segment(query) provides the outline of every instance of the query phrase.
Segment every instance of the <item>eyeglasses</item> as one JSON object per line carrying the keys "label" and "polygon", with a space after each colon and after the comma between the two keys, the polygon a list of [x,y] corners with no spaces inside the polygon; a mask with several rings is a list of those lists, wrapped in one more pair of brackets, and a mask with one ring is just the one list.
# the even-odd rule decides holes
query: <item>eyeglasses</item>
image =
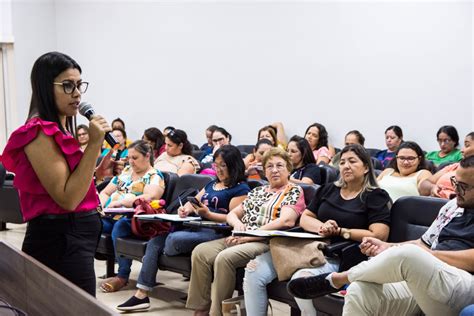
{"label": "eyeglasses", "polygon": [[396,158],[401,161],[405,161],[411,163],[415,161],[418,157],[419,156],[397,156]]}
{"label": "eyeglasses", "polygon": [[465,183],[461,182],[458,181],[455,176],[452,176],[450,179],[451,183],[454,188],[458,193],[459,196],[464,196],[465,192],[474,188],[474,186],[473,185],[469,185]]}
{"label": "eyeglasses", "polygon": [[270,165],[272,164],[265,166],[266,171],[273,171],[276,167],[277,171],[280,171],[286,169],[286,165],[282,164]]}
{"label": "eyeglasses", "polygon": [[213,163],[212,166],[214,170],[218,169],[222,170],[227,168],[227,165],[225,164],[219,164]]}
{"label": "eyeglasses", "polygon": [[86,92],[89,84],[88,82],[80,82],[77,84],[76,85],[73,81],[67,80],[66,81],[60,82],[53,82],[54,85],[61,85],[63,88],[65,94],[71,94],[75,91],[76,87],[81,94],[82,94]]}
{"label": "eyeglasses", "polygon": [[447,138],[445,139],[437,139],[437,140],[439,144],[443,144],[444,142],[444,144],[448,144],[452,142],[452,139]]}
{"label": "eyeglasses", "polygon": [[222,137],[221,138],[213,139],[212,140],[213,143],[217,143],[222,141],[226,138]]}

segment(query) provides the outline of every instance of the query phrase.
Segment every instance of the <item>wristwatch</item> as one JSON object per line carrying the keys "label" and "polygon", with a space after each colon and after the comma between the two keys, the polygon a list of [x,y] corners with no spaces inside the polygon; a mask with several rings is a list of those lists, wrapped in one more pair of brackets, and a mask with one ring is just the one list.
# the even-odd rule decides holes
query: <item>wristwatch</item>
{"label": "wristwatch", "polygon": [[341,227],[340,236],[347,240],[351,238],[351,233],[350,229],[342,228]]}

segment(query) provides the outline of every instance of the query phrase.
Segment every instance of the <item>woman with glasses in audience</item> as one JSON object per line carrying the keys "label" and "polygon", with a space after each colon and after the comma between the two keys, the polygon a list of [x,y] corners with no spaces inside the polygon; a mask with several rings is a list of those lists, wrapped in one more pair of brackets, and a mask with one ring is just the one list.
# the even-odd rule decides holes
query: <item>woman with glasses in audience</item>
{"label": "woman with glasses in audience", "polygon": [[272,148],[273,148],[273,144],[270,140],[266,138],[261,138],[257,143],[254,148],[254,152],[248,155],[244,159],[244,163],[246,168],[245,172],[249,179],[255,179],[260,180],[265,179],[265,175],[262,163],[263,155]]}
{"label": "woman with glasses in audience", "polygon": [[19,200],[24,221],[28,223],[22,249],[26,253],[67,279],[91,295],[95,297],[96,285],[94,266],[94,256],[101,230],[101,222],[98,211],[99,201],[93,179],[94,171],[105,133],[111,130],[105,119],[98,115],[93,115],[89,123],[89,144],[82,152],[79,143],[74,136],[76,117],[82,94],[86,92],[88,85],[81,77],[82,70],[78,63],[67,55],[57,52],[50,52],[41,56],[35,61],[31,73],[32,94],[27,122],[12,133],[0,159],[7,170],[16,173],[14,184],[19,193]]}
{"label": "woman with glasses in audience", "polygon": [[388,127],[385,131],[385,141],[387,149],[380,151],[376,154],[376,158],[382,163],[383,168],[386,168],[389,164],[391,160],[395,157],[395,152],[400,144],[403,142],[403,132],[401,128],[397,125],[393,125]]}
{"label": "woman with glasses in audience", "polygon": [[290,157],[292,164],[294,168],[290,176],[290,181],[298,184],[302,183],[307,184],[321,184],[321,174],[320,169],[315,163],[315,159],[308,142],[305,138],[295,135],[290,140],[287,147],[287,151]]}
{"label": "woman with glasses in audience", "polygon": [[[199,206],[188,202],[178,210],[178,214],[183,217],[200,215],[202,219],[221,223],[226,222],[228,211],[242,204],[250,190],[245,180],[244,167],[240,152],[237,148],[231,145],[224,145],[217,150],[214,155],[216,178],[206,185],[196,196]],[[158,270],[158,261],[161,254],[172,256],[191,253],[195,246],[201,243],[225,237],[221,232],[208,228],[194,228],[175,231],[167,235],[155,237],[148,242],[137,284],[138,289],[133,297],[117,307],[121,311],[134,311],[147,309],[150,305],[148,295],[156,284],[156,277]]]}
{"label": "woman with glasses in audience", "polygon": [[[163,175],[153,167],[153,152],[151,146],[143,140],[139,140],[130,145],[128,153],[128,158],[129,166],[125,167],[120,175],[114,177],[106,187],[101,192],[99,197],[102,205],[106,208],[118,208],[123,207],[132,208],[134,203],[138,198],[142,198],[150,200],[156,200],[160,199],[164,192],[165,185]],[[117,276],[104,280],[100,287],[105,292],[114,292],[119,290],[127,284],[131,269],[132,260],[116,256],[119,266],[118,272]],[[111,234],[113,243],[115,248],[117,238],[130,236],[132,234],[131,227],[131,219],[126,217],[122,217],[118,219],[109,217],[102,218],[103,226],[103,232]]]}
{"label": "woman with glasses in audience", "polygon": [[176,173],[180,176],[184,174],[193,174],[198,172],[200,167],[198,162],[195,158],[191,156],[192,152],[192,145],[188,140],[187,135],[183,130],[177,129],[169,130],[165,137],[166,152],[160,155],[154,162],[154,167],[163,172],[171,172]]}
{"label": "woman with glasses in audience", "polygon": [[[113,128],[112,133],[119,146],[113,150],[115,150],[112,154],[112,159],[126,159],[128,155],[127,144],[126,146],[127,135],[124,129],[123,129],[119,127],[115,127],[117,128]],[[101,154],[101,158],[107,155],[111,149],[109,148],[104,149]]]}
{"label": "woman with glasses in audience", "polygon": [[165,138],[161,131],[157,128],[156,127],[152,127],[145,130],[141,140],[148,142],[153,149],[154,157],[154,159],[157,159],[162,153],[166,151]]}
{"label": "woman with glasses in audience", "polygon": [[[192,253],[192,265],[191,276],[186,307],[195,310],[195,315],[221,315],[221,302],[225,299],[231,298],[235,287],[236,268],[245,266],[249,260],[260,254],[270,250],[266,239],[255,237],[232,236],[204,243],[197,246]],[[227,216],[227,222],[233,227],[234,231],[286,229],[294,226],[305,206],[303,190],[299,186],[289,182],[289,178],[292,168],[290,159],[287,153],[279,148],[273,148],[264,155],[263,164],[265,173],[270,185],[257,187],[251,191],[245,201],[232,210]]]}
{"label": "woman with glasses in audience", "polygon": [[79,142],[81,150],[84,151],[85,151],[86,148],[89,141],[89,129],[86,125],[80,124],[82,125],[77,126],[76,133],[78,142]]}
{"label": "woman with glasses in audience", "polygon": [[420,196],[419,189],[422,182],[432,176],[431,172],[427,170],[425,159],[422,150],[418,144],[410,141],[406,141],[401,144],[395,153],[395,159],[393,159],[387,168],[379,175],[377,179],[380,187],[388,192],[393,202],[403,196]]}
{"label": "woman with glasses in audience", "polygon": [[335,154],[334,148],[328,144],[328,134],[325,127],[321,124],[317,123],[314,123],[308,127],[305,132],[305,138],[308,142],[310,146],[317,164],[322,163],[330,164],[329,163]]}
{"label": "woman with glasses in audience", "polygon": [[459,136],[457,131],[455,127],[447,125],[440,128],[437,133],[437,140],[439,144],[440,150],[428,152],[426,155],[426,159],[432,161],[436,167],[444,163],[459,162],[462,158],[462,153],[457,147],[459,144]]}
{"label": "woman with glasses in audience", "polygon": [[212,140],[213,148],[212,153],[205,156],[201,161],[202,164],[207,164],[212,163],[214,158],[214,154],[221,146],[228,145],[230,144],[232,137],[232,135],[223,128],[221,127],[217,127],[212,134]]}
{"label": "woman with glasses in audience", "polygon": [[[427,179],[422,182],[420,188],[420,194],[426,196],[430,196],[448,199],[455,197],[455,192],[454,188],[451,183],[451,177],[454,176],[456,171],[459,167],[459,163],[456,162],[446,166]],[[462,158],[466,158],[474,155],[474,132],[470,132],[465,138],[464,141],[464,145],[461,150]]]}
{"label": "woman with glasses in audience", "polygon": [[[359,145],[351,145],[346,147],[341,151],[340,170],[341,176],[338,181],[321,186],[300,219],[300,226],[306,231],[316,233],[324,237],[344,239],[360,242],[363,237],[370,236],[386,240],[389,234],[390,212],[390,198],[386,192],[378,187],[373,171],[370,157],[363,147]],[[244,279],[244,289],[246,310],[248,315],[257,316],[267,315],[268,299],[266,288],[277,276],[269,250],[247,264]],[[326,258],[327,263],[317,268],[307,268],[299,270],[293,275],[292,279],[302,278],[339,270],[339,259]],[[295,299],[303,315],[317,315],[312,300]]]}

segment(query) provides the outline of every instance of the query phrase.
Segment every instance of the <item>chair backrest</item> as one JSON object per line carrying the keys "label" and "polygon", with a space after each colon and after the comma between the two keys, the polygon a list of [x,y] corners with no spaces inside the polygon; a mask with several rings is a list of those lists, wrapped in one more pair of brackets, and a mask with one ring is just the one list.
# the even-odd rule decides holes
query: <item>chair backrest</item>
{"label": "chair backrest", "polygon": [[16,189],[12,186],[6,186],[1,188],[0,189],[0,222],[18,223],[17,224],[23,223],[23,216],[21,210],[18,193]]}
{"label": "chair backrest", "polygon": [[314,197],[316,193],[316,192],[320,186],[316,184],[311,185],[309,184],[299,184],[302,188],[304,192],[305,203],[307,207],[310,204]]}
{"label": "chair backrest", "polygon": [[384,169],[382,164],[381,161],[374,157],[371,157],[371,161],[373,166],[375,170],[382,170]]}
{"label": "chair backrest", "polygon": [[4,164],[0,163],[0,188],[2,188],[5,181],[6,175],[6,170],[3,165]]}
{"label": "chair backrest", "polygon": [[214,179],[214,177],[208,175],[194,174],[187,174],[179,177],[175,187],[172,194],[169,206],[172,206],[166,209],[169,212],[176,212],[180,205],[174,202],[180,197],[183,205],[188,201],[182,199],[186,197],[182,195],[185,191],[190,193],[185,195],[189,196],[194,195],[200,190],[208,183]]}
{"label": "chair backrest", "polygon": [[252,190],[257,187],[268,184],[268,182],[264,180],[254,179],[247,179],[247,183],[251,190]]}
{"label": "chair backrest", "polygon": [[446,162],[442,163],[436,168],[436,172],[446,167],[447,166],[451,165],[452,164],[456,162],[449,161],[451,162]]}
{"label": "chair backrest", "polygon": [[198,150],[194,149],[192,152],[192,155],[195,159],[200,160],[202,155],[203,155],[204,151],[197,149]]}
{"label": "chair backrest", "polygon": [[339,176],[339,170],[333,167],[326,164],[319,164],[318,167],[320,168],[321,174],[321,184],[330,183],[331,183],[337,180]]}
{"label": "chair backrest", "polygon": [[368,152],[371,157],[376,157],[377,153],[381,151],[381,149],[373,148],[365,148],[367,152]]}
{"label": "chair backrest", "polygon": [[446,204],[448,200],[438,198],[418,196],[409,196],[399,198],[394,204],[391,209],[391,220],[389,241],[394,242],[399,242],[418,239],[433,222],[442,206]]}
{"label": "chair backrest", "polygon": [[200,147],[199,146],[195,144],[191,144],[194,151],[195,150],[200,150]]}
{"label": "chair backrest", "polygon": [[166,205],[170,205],[169,204],[172,200],[172,196],[179,178],[179,177],[176,173],[168,172],[162,172],[163,176],[164,176],[165,188],[164,192],[162,196],[162,199],[166,201]]}
{"label": "chair backrest", "polygon": [[255,146],[256,145],[238,145],[236,146],[239,150],[239,151],[247,153],[252,153]]}

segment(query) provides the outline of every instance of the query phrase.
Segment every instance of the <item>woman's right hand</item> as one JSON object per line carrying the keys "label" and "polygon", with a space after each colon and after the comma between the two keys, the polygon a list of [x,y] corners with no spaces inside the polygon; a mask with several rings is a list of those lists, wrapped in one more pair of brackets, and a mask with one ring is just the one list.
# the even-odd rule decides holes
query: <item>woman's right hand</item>
{"label": "woman's right hand", "polygon": [[432,187],[430,195],[433,197],[440,197],[440,195],[441,191],[445,188],[443,186],[436,184]]}
{"label": "woman's right hand", "polygon": [[339,227],[336,221],[332,220],[328,220],[320,226],[320,228],[318,234],[325,237],[330,236],[337,235],[339,232]]}
{"label": "woman's right hand", "polygon": [[184,218],[188,216],[190,212],[187,210],[182,206],[178,208],[178,214],[180,218]]}
{"label": "woman's right hand", "polygon": [[241,223],[237,223],[234,227],[233,225],[233,230],[236,231],[245,231],[246,229],[246,225],[240,222]]}
{"label": "woman's right hand", "polygon": [[93,115],[89,123],[89,144],[93,144],[102,146],[104,139],[105,134],[106,132],[110,132],[112,130],[111,128],[107,122],[102,116],[98,115]]}
{"label": "woman's right hand", "polygon": [[382,241],[376,238],[370,237],[364,237],[362,240],[361,245],[360,243],[361,252],[367,256],[372,257],[377,255],[384,251],[392,246],[392,244]]}

